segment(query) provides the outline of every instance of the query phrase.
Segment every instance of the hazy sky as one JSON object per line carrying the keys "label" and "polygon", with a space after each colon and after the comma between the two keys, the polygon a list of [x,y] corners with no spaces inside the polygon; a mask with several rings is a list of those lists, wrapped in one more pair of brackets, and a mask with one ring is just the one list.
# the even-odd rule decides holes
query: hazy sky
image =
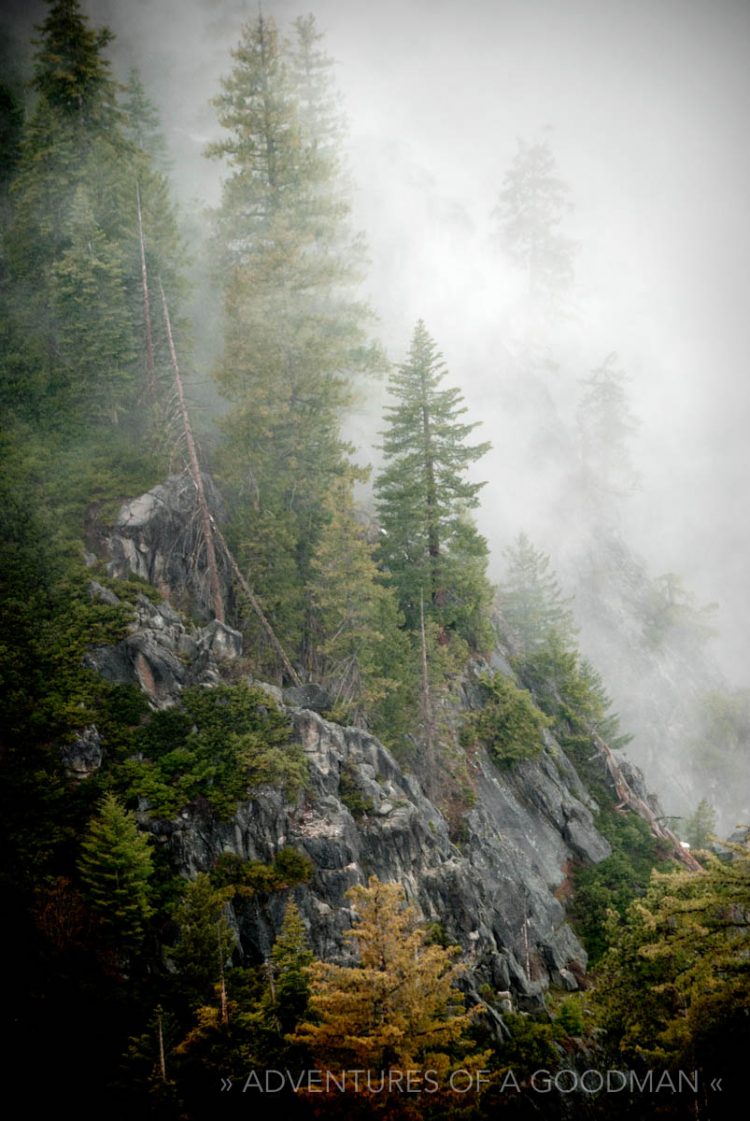
{"label": "hazy sky", "polygon": [[[746,115],[750,99],[750,2],[744,0],[363,0],[266,0],[262,8],[281,22],[312,9],[326,38],[350,124],[349,160],[355,185],[355,222],[367,235],[372,265],[368,294],[381,319],[381,335],[394,358],[404,352],[414,320],[422,315],[444,352],[452,374],[493,437],[504,432],[501,420],[486,415],[487,390],[509,374],[515,279],[490,244],[492,209],[519,137],[548,139],[575,204],[568,232],[579,240],[577,319],[561,337],[561,374],[570,387],[559,398],[573,403],[581,377],[613,349],[630,375],[633,406],[644,422],[634,449],[645,487],[630,503],[629,530],[655,574],[670,568],[684,574],[703,597],[721,602],[722,661],[735,679],[745,684],[750,622],[747,594],[750,530],[747,519],[750,403],[750,172]],[[115,29],[118,70],[136,64],[159,107],[175,159],[175,182],[181,197],[218,198],[220,167],[202,158],[203,144],[217,129],[208,98],[216,92],[243,20],[255,16],[257,3],[222,0],[85,0],[85,11]],[[491,478],[480,524],[497,548],[516,532],[524,505],[534,501],[520,478]],[[18,19],[28,25],[34,7],[17,3]],[[508,475],[508,455],[492,461],[491,469]]]}

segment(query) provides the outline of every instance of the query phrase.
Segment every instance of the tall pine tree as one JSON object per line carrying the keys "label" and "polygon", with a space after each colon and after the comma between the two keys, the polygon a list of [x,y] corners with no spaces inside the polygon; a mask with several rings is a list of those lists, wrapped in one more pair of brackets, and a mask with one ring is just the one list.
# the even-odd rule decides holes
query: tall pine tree
{"label": "tall pine tree", "polygon": [[478,505],[481,485],[467,479],[468,468],[488,450],[489,443],[470,445],[466,441],[479,422],[465,423],[460,419],[467,411],[458,388],[444,388],[445,364],[422,320],[415,329],[407,361],[392,373],[388,386],[397,403],[386,409],[389,424],[382,442],[386,463],[375,483],[377,507],[383,533],[381,556],[397,594],[409,630],[420,629],[421,609],[444,630],[453,629],[476,646],[484,641],[482,621],[489,597],[489,588],[484,575],[488,547],[469,519],[467,512]]}
{"label": "tall pine tree", "polygon": [[99,813],[92,821],[82,842],[79,868],[85,896],[96,916],[107,939],[126,952],[139,948],[145,933],[147,921],[153,912],[150,900],[150,880],[153,870],[150,845],[146,836],[139,831],[133,814],[123,808],[114,795],[108,793],[102,801]]}
{"label": "tall pine tree", "polygon": [[[305,599],[311,560],[325,518],[323,499],[338,478],[352,477],[347,448],[340,436],[341,415],[351,400],[352,378],[375,367],[378,356],[366,339],[367,311],[353,293],[362,268],[361,246],[348,227],[349,206],[340,176],[327,61],[316,45],[317,36],[309,20],[297,24],[297,46],[283,40],[273,20],[262,14],[246,25],[233,56],[235,65],[215,103],[226,134],[208,153],[226,159],[230,169],[218,218],[218,259],[224,280],[225,344],[216,377],[231,406],[225,424],[229,439],[224,460],[224,476],[235,501],[234,546],[284,645],[309,669],[312,659],[309,611]],[[261,663],[266,655],[260,634],[254,646]]]}
{"label": "tall pine tree", "polygon": [[501,244],[525,274],[529,296],[533,303],[549,311],[558,307],[572,284],[574,275],[575,242],[560,231],[566,215],[572,208],[569,188],[559,175],[554,156],[546,140],[530,143],[519,140],[517,154],[503,181],[494,215],[498,223]]}

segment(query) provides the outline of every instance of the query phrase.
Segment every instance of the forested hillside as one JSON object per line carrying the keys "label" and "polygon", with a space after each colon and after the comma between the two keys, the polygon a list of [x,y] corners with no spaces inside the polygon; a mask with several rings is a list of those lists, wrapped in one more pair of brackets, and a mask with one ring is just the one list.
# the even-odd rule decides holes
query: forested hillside
{"label": "forested hillside", "polygon": [[[572,413],[552,383],[557,327],[571,311],[577,244],[565,229],[569,193],[548,141],[519,142],[490,219],[504,268],[523,283],[523,314],[504,371],[478,409],[460,364],[443,355],[443,323],[417,319],[398,343],[368,303],[368,247],[354,220],[346,121],[325,41],[312,14],[286,20],[273,4],[246,17],[211,106],[217,128],[204,153],[222,180],[217,206],[179,204],[161,118],[138,71],[116,71],[113,36],[76,0],[50,0],[31,44],[0,85],[0,264],[2,835],[8,1060],[30,1109],[62,1104],[84,1116],[198,1119],[281,1106],[293,1117],[720,1117],[748,1044],[750,856],[746,820],[749,720],[746,690],[728,685],[709,653],[715,613],[674,572],[656,578],[628,541],[621,510],[637,478],[626,376],[613,353],[586,372]],[[540,454],[541,510],[556,508],[558,554],[528,533],[512,494],[525,480],[505,477],[504,547],[491,549],[481,512],[499,460],[494,409]],[[666,814],[648,787],[653,778],[680,809]],[[673,799],[671,763],[678,742],[683,750]]]}

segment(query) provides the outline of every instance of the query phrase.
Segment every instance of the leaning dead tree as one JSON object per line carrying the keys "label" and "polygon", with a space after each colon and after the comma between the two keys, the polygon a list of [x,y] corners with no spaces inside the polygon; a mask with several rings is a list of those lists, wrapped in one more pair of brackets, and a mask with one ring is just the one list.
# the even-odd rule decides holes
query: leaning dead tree
{"label": "leaning dead tree", "polygon": [[184,392],[184,387],[179,367],[168,306],[162,283],[159,280],[159,286],[166,334],[174,382],[178,409],[188,454],[190,472],[196,492],[199,515],[202,528],[213,611],[216,619],[222,623],[225,617],[223,599],[218,571],[214,539],[215,528],[206,497],[197,451]]}
{"label": "leaning dead tree", "polygon": [[224,553],[233,575],[257,617],[265,634],[288,676],[294,685],[301,685],[302,681],[290,661],[262,608],[260,603],[240,569],[220,529],[213,523],[214,533]]}
{"label": "leaning dead tree", "polygon": [[646,801],[635,793],[614,756],[612,749],[599,735],[593,733],[593,741],[611,779],[619,801],[617,808],[629,808],[646,822],[654,836],[669,847],[674,858],[693,871],[703,871],[702,867],[689,851],[683,848],[675,834],[661,822]]}
{"label": "leaning dead tree", "polygon": [[[216,619],[222,623],[226,619],[216,552],[216,543],[220,546],[233,576],[257,617],[288,678],[296,685],[302,685],[301,680],[273,629],[259,601],[239,567],[223,535],[216,524],[208,504],[176,350],[168,304],[161,279],[159,288],[173,380],[174,394],[179,421],[188,456],[188,467],[195,490],[202,537],[206,553],[206,566],[208,571],[212,610]],[[140,189],[136,184],[137,217],[140,253],[147,377],[147,390],[152,406],[156,400],[156,377],[148,273]]]}

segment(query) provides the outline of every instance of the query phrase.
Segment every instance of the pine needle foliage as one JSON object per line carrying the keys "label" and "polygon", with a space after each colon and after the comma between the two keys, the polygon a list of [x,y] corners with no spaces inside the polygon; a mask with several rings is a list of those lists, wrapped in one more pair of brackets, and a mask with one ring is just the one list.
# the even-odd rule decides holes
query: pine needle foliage
{"label": "pine needle foliage", "polygon": [[420,605],[445,630],[452,629],[476,647],[488,639],[483,620],[490,594],[485,575],[487,544],[468,519],[467,511],[477,507],[482,484],[469,479],[468,470],[489,448],[489,443],[473,444],[466,442],[479,422],[466,423],[462,418],[467,411],[458,388],[442,386],[446,371],[442,356],[422,321],[417,322],[407,360],[390,375],[389,390],[396,403],[386,407],[387,428],[383,434],[384,467],[375,482],[376,505],[383,532],[380,555],[396,593],[408,630],[417,631],[420,624]]}

